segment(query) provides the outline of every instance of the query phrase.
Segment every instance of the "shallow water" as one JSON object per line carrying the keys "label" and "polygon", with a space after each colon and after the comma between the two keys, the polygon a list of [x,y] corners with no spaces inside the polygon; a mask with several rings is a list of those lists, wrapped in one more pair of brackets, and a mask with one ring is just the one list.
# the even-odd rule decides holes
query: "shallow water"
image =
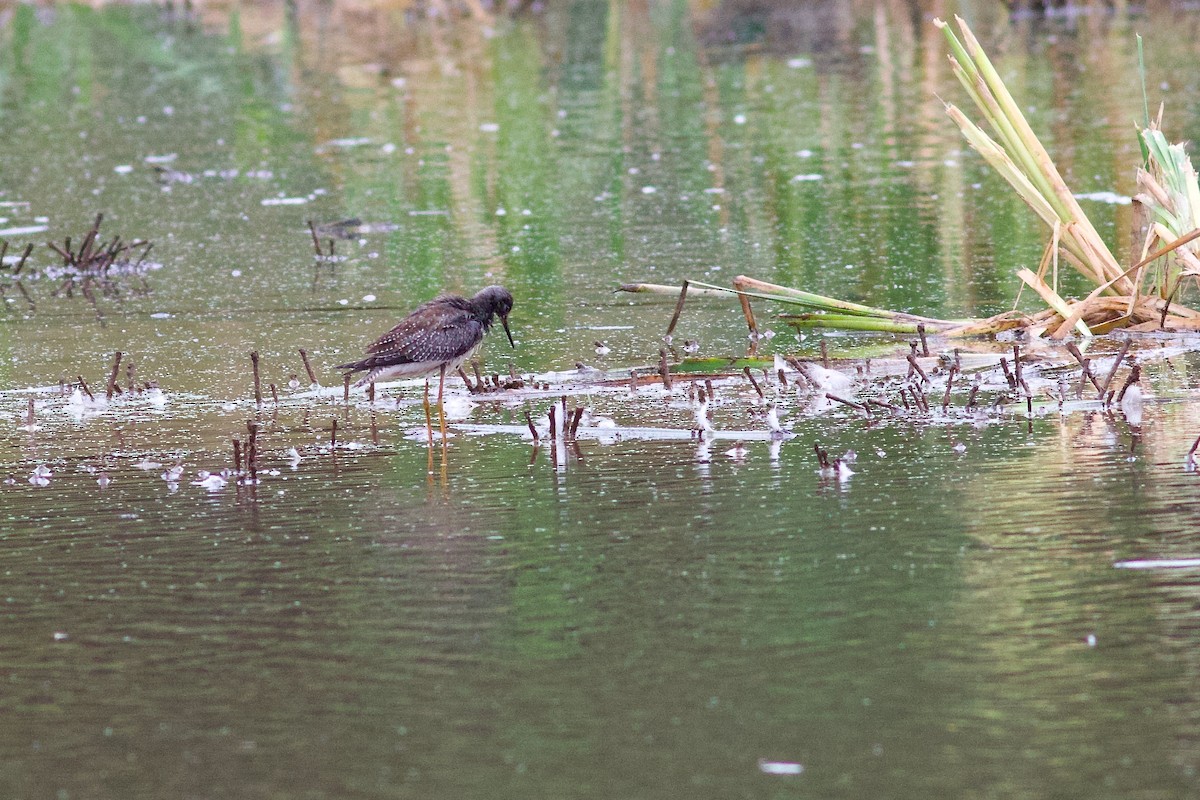
{"label": "shallow water", "polygon": [[[1200,729],[1195,568],[1116,569],[1122,561],[1200,556],[1186,454],[1200,428],[1195,354],[1145,360],[1151,398],[1139,422],[1097,410],[866,419],[841,409],[808,417],[790,389],[778,399],[796,437],[771,441],[743,381],[719,382],[711,421],[727,438],[696,442],[685,378],[672,394],[584,384],[575,362],[610,370],[655,365],[675,299],[612,294],[621,281],[726,283],[738,272],[879,305],[944,316],[995,313],[1012,303],[1015,267],[1038,262],[1044,235],[961,142],[933,96],[959,100],[931,25],[890,3],[818,4],[785,20],[687,8],[575,2],[494,27],[416,25],[390,13],[308,8],[297,21],[270,5],[187,20],[156,9],[4,8],[0,14],[0,227],[14,252],[36,243],[24,296],[6,280],[3,345],[0,558],[0,793],[7,797],[1196,797]],[[965,6],[1079,191],[1131,191],[1134,29],[1147,36],[1148,82],[1166,101],[1171,139],[1196,138],[1195,85],[1173,65],[1194,60],[1196,15],[1152,6],[1147,13],[1013,20]],[[296,349],[307,348],[322,383],[409,308],[444,289],[468,292],[493,281],[513,289],[515,352],[493,331],[484,350],[489,372],[556,373],[550,390],[479,397],[430,472],[417,386],[389,387],[374,403],[311,392]],[[153,268],[92,293],[54,294],[48,241],[78,240],[101,211],[103,236],[153,240]],[[521,429],[563,395],[644,434],[535,448]],[[736,303],[690,300],[674,340],[699,339],[703,356],[742,355],[747,331]],[[82,375],[101,397],[115,350],[163,391],[88,410],[60,395],[58,381]],[[231,440],[258,423],[259,484],[206,489],[198,473],[232,467]],[[317,262],[307,227],[354,217],[371,227]],[[765,351],[815,356],[817,337],[797,338],[764,307]],[[1127,248],[1128,208],[1085,200],[1119,254]],[[819,476],[812,445],[859,454],[847,481]],[[249,352],[261,354],[266,403],[255,407]],[[865,353],[870,339],[830,336],[833,355]]]}

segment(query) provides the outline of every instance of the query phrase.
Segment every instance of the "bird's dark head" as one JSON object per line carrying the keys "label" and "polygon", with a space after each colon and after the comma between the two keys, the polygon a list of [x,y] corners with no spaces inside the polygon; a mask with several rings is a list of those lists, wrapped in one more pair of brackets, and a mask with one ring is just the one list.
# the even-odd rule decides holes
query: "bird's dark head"
{"label": "bird's dark head", "polygon": [[484,288],[472,298],[472,303],[484,319],[485,325],[490,324],[493,315],[498,316],[513,348],[515,349],[515,344],[508,323],[508,316],[513,307],[514,301],[513,297],[509,291],[503,287],[495,285]]}

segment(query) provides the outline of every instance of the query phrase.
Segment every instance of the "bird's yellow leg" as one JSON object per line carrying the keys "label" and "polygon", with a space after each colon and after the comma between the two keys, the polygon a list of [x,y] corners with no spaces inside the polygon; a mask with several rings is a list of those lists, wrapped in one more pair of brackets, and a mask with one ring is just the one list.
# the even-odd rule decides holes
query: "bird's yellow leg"
{"label": "bird's yellow leg", "polygon": [[427,440],[432,447],[432,425],[430,399],[430,388],[429,379],[425,380],[425,390],[423,400],[423,405],[427,427]]}
{"label": "bird's yellow leg", "polygon": [[443,457],[445,454],[447,433],[444,406],[444,388],[446,368],[443,363],[440,369],[438,405],[440,424],[440,429],[442,441]]}

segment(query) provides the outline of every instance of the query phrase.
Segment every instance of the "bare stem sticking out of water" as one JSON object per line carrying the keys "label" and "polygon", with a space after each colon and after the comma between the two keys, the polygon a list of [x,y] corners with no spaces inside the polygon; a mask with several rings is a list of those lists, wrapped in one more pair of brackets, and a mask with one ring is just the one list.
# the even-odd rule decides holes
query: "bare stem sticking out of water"
{"label": "bare stem sticking out of water", "polygon": [[549,433],[552,444],[556,441],[556,405],[552,403],[548,412],[549,426]]}
{"label": "bare stem sticking out of water", "polygon": [[261,407],[262,403],[261,383],[259,361],[259,355],[257,351],[249,353],[252,363],[255,397],[256,405]]}
{"label": "bare stem sticking out of water", "polygon": [[1102,394],[1100,385],[1095,376],[1091,373],[1089,360],[1085,358],[1073,342],[1068,342],[1066,348],[1071,354],[1080,364],[1082,368],[1084,377],[1092,383],[1097,392]]}
{"label": "bare stem sticking out of water", "polygon": [[1116,373],[1127,353],[1131,345],[1131,341],[1126,339],[1102,385],[1100,393],[1102,400],[1108,393],[1109,387]]}
{"label": "bare stem sticking out of water", "polygon": [[1014,343],[1013,348],[1013,367],[1015,380],[1017,385],[1025,386],[1022,375],[1022,370],[1020,350],[1020,346]]}
{"label": "bare stem sticking out of water", "polygon": [[672,335],[680,317],[686,299],[689,283],[686,279],[682,283],[681,289],[674,312],[667,329],[666,336],[669,339]]}
{"label": "bare stem sticking out of water", "polygon": [[346,374],[343,379],[343,402],[347,405],[349,402],[349,393],[351,378],[350,374]]}
{"label": "bare stem sticking out of water", "polygon": [[570,427],[570,438],[575,441],[577,430],[581,421],[584,410],[583,406],[579,406],[574,409],[573,415]]}
{"label": "bare stem sticking out of water", "polygon": [[331,426],[331,430],[330,443],[331,449],[336,448],[337,438],[337,421],[336,417],[332,419]]}
{"label": "bare stem sticking out of water", "polygon": [[1132,368],[1130,375],[1128,376],[1119,393],[1117,399],[1118,404],[1122,401],[1129,387],[1139,381],[1141,369],[1140,364],[1135,363]]}
{"label": "bare stem sticking out of water", "polygon": [[926,329],[924,323],[918,323],[916,327],[920,341],[922,354],[925,357],[929,357],[930,355],[926,334]]}
{"label": "bare stem sticking out of water", "polygon": [[710,401],[715,399],[715,393],[713,385],[712,380],[706,377],[705,382],[705,388],[707,392],[708,397]]}
{"label": "bare stem sticking out of water", "polygon": [[114,355],[114,359],[107,386],[106,397],[110,401],[114,394],[120,391],[117,381],[120,366],[123,353],[117,350]]}
{"label": "bare stem sticking out of water", "polygon": [[127,391],[131,393],[135,391],[136,366],[132,359],[131,359],[126,362],[126,371]]}
{"label": "bare stem sticking out of water", "polygon": [[82,376],[83,375],[78,375],[77,379],[80,386],[84,392],[94,403],[95,397]]}
{"label": "bare stem sticking out of water", "polygon": [[930,379],[921,366],[915,355],[909,354],[907,359],[912,368],[920,377],[923,382],[927,384],[930,383]]}
{"label": "bare stem sticking out of water", "polygon": [[942,401],[943,412],[948,408],[950,401],[950,397],[954,381],[957,374],[957,368],[952,366],[949,371],[945,390]]}
{"label": "bare stem sticking out of water", "polygon": [[660,349],[660,359],[659,372],[662,378],[664,388],[671,391],[672,385],[671,375],[667,359],[667,354],[665,349]]}
{"label": "bare stem sticking out of water", "polygon": [[864,412],[869,416],[870,414],[869,407],[863,404],[858,403],[827,392],[824,396],[830,400]]}
{"label": "bare stem sticking out of water", "polygon": [[745,375],[753,387],[760,398],[764,398],[765,396],[761,386],[755,378],[749,366],[746,366],[742,369]]}
{"label": "bare stem sticking out of water", "polygon": [[238,475],[242,474],[242,444],[240,439],[235,436],[232,440],[234,473]]}
{"label": "bare stem sticking out of water", "polygon": [[31,396],[28,400],[28,404],[26,421],[26,425],[31,428],[36,424],[35,409],[35,404],[34,400]]}
{"label": "bare stem sticking out of water", "polygon": [[271,383],[269,386],[272,396],[274,405],[278,407],[279,401],[277,387],[275,383]]}
{"label": "bare stem sticking out of water", "polygon": [[823,336],[820,341],[820,351],[823,367],[827,369],[830,367],[826,341]]}
{"label": "bare stem sticking out of water", "polygon": [[301,357],[305,369],[310,381],[310,385],[316,385],[318,382],[312,367],[310,363],[308,355],[305,349],[300,348],[298,352]]}
{"label": "bare stem sticking out of water", "polygon": [[319,240],[314,223],[310,218],[307,223],[311,235],[315,253],[317,257],[323,256],[321,249]]}
{"label": "bare stem sticking out of water", "polygon": [[536,428],[532,420],[529,410],[527,408],[524,412],[525,419],[533,440],[534,445],[537,446],[540,438]]}

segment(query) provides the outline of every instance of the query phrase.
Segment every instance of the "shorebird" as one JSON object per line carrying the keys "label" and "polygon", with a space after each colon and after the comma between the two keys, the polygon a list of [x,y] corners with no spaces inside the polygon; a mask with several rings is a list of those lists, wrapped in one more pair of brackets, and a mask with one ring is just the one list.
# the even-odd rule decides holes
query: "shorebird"
{"label": "shorebird", "polygon": [[[421,305],[368,347],[367,358],[335,367],[353,373],[366,372],[354,385],[358,387],[379,381],[439,374],[438,406],[443,443],[446,435],[443,399],[446,373],[458,370],[479,348],[495,317],[499,317],[511,346],[516,349],[508,324],[508,316],[514,306],[511,292],[500,286],[488,286],[469,298],[450,294],[442,295]],[[428,436],[432,442],[432,426],[429,409],[427,380],[425,402]]]}

